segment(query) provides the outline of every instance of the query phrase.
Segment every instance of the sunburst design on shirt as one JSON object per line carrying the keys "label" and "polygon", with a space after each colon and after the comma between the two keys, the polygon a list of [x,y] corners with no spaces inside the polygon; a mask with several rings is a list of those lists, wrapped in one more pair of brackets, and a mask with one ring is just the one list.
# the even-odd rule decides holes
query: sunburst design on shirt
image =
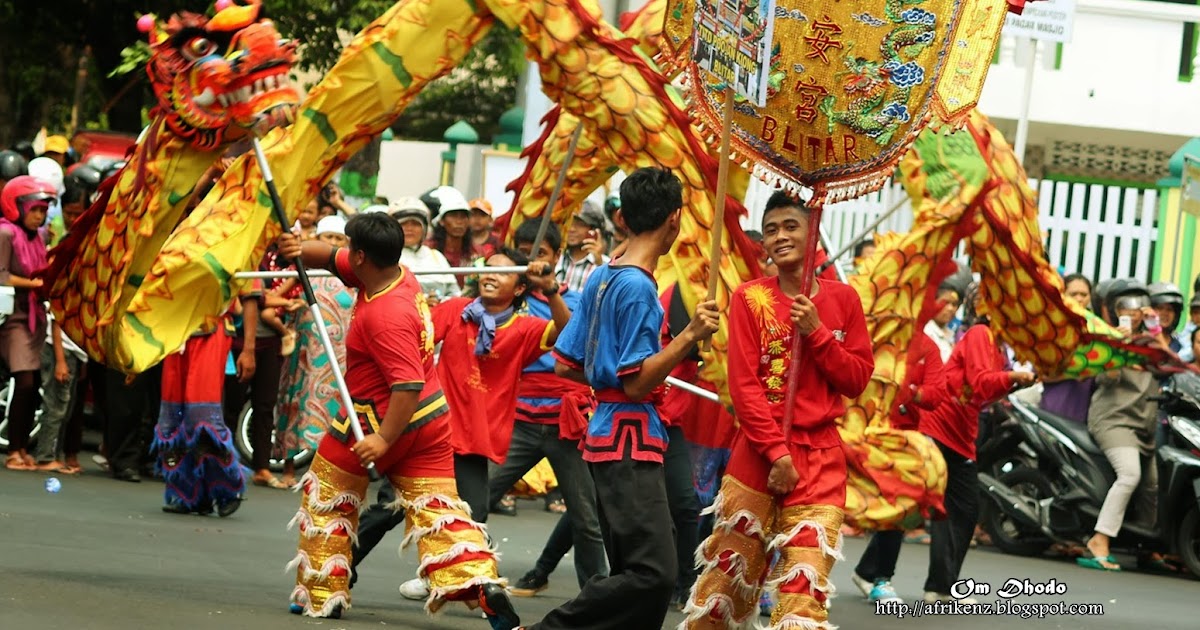
{"label": "sunburst design on shirt", "polygon": [[471,372],[466,381],[468,386],[480,392],[485,394],[489,392],[489,388],[483,380],[478,366],[472,366]]}
{"label": "sunburst design on shirt", "polygon": [[762,328],[773,333],[779,329],[781,324],[776,314],[777,301],[774,292],[762,285],[755,285],[747,288],[744,294],[748,307],[759,323]]}

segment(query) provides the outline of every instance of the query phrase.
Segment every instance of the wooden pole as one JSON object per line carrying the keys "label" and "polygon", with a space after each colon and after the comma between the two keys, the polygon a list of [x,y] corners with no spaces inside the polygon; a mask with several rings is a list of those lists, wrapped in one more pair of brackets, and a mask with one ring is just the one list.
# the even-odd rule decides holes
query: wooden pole
{"label": "wooden pole", "polygon": [[[722,256],[721,243],[723,236],[727,194],[731,136],[732,132],[735,94],[732,86],[727,86],[725,92],[718,175],[715,214],[711,234],[709,277],[707,300],[715,300],[719,277],[719,267]],[[702,344],[702,350],[706,352],[711,350],[712,344],[711,337]]]}
{"label": "wooden pole", "polygon": [[[813,283],[815,282],[815,261],[817,246],[820,239],[820,220],[824,208],[823,204],[811,204],[805,252],[805,257],[800,280],[800,295],[811,296]],[[789,443],[790,433],[794,419],[795,399],[797,394],[803,337],[794,329],[787,386],[785,399],[783,424],[781,428],[785,443]]]}
{"label": "wooden pole", "polygon": [[552,214],[557,204],[564,186],[568,169],[574,158],[584,127],[581,121],[577,126],[572,136],[567,152],[564,156],[556,182],[547,206],[543,213],[537,234],[530,253],[530,260],[536,259],[539,250],[552,219]]}

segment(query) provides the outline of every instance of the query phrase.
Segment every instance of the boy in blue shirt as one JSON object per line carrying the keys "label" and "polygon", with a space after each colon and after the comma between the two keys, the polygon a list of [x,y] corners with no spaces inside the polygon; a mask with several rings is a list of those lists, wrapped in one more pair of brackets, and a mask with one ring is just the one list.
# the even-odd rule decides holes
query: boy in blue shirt
{"label": "boy in blue shirt", "polygon": [[666,431],[655,407],[667,375],[702,341],[710,337],[719,328],[716,301],[699,303],[693,321],[665,349],[660,345],[663,314],[653,273],[661,256],[669,252],[680,231],[683,186],[667,169],[643,168],[630,175],[621,186],[622,213],[631,234],[623,255],[595,270],[587,281],[577,310],[555,344],[556,374],[592,386],[598,402],[584,438],[583,457],[591,465],[611,567],[609,578],[589,580],[577,597],[552,612],[531,628],[658,628],[664,621],[678,571],[671,516],[668,506],[662,462],[667,443]]}

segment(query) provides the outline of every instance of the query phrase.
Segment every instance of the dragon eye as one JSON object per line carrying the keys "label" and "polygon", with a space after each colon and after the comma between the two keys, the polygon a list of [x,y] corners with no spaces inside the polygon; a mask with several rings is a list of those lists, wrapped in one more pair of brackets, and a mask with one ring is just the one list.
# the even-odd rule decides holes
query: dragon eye
{"label": "dragon eye", "polygon": [[183,51],[186,56],[194,60],[210,55],[216,51],[216,44],[208,39],[202,37],[198,37],[191,40],[183,47]]}

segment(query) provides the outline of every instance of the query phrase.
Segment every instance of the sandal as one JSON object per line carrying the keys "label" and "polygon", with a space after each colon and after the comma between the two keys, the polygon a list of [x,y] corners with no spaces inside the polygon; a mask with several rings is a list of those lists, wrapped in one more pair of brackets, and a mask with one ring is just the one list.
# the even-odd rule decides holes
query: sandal
{"label": "sandal", "polygon": [[1117,572],[1121,571],[1121,567],[1114,556],[1110,555],[1105,557],[1097,557],[1077,558],[1076,562],[1079,566],[1090,569],[1112,572]]}
{"label": "sandal", "polygon": [[265,478],[254,478],[252,482],[255,486],[269,487],[275,489],[287,490],[291,488],[273,476]]}
{"label": "sandal", "polygon": [[547,503],[545,507],[545,511],[556,514],[563,514],[567,512],[567,507],[564,499],[560,498]]}
{"label": "sandal", "polygon": [[36,466],[31,467],[26,462],[25,458],[20,453],[14,453],[7,456],[5,463],[5,468],[14,471],[27,471],[36,470]]}
{"label": "sandal", "polygon": [[930,544],[931,538],[930,534],[924,530],[914,530],[905,534],[904,539],[904,543],[917,544],[922,544],[926,545]]}
{"label": "sandal", "polygon": [[517,516],[517,508],[515,498],[510,495],[506,495],[493,506],[490,512],[507,516]]}
{"label": "sandal", "polygon": [[59,461],[52,461],[44,464],[40,464],[35,467],[38,471],[62,474],[66,474],[67,469],[67,465]]}

